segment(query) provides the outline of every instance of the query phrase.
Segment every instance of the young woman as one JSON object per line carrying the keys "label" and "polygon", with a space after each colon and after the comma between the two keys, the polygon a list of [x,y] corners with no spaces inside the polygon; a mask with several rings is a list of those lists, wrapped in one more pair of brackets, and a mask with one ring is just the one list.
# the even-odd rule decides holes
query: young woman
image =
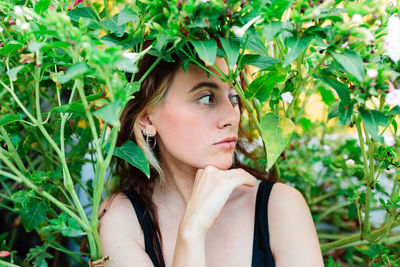
{"label": "young woman", "polygon": [[[193,267],[200,266],[217,267],[270,266],[324,266],[316,232],[307,204],[301,194],[295,189],[282,183],[272,182],[254,170],[243,165],[237,159],[237,150],[246,153],[242,144],[243,133],[240,129],[241,106],[239,97],[228,83],[224,83],[212,75],[208,75],[199,67],[190,64],[186,73],[180,66],[180,61],[170,62],[161,61],[144,81],[140,90],[128,104],[121,117],[121,129],[116,146],[121,145],[128,140],[135,141],[144,152],[151,166],[150,179],[137,169],[119,159],[116,170],[122,181],[120,191],[102,203],[100,210],[101,217],[100,232],[104,255],[111,259],[106,266],[130,267],[171,266]],[[139,72],[135,76],[136,81],[148,70],[156,58],[146,55],[139,64]],[[227,72],[227,66],[221,58],[215,61],[221,70]]]}

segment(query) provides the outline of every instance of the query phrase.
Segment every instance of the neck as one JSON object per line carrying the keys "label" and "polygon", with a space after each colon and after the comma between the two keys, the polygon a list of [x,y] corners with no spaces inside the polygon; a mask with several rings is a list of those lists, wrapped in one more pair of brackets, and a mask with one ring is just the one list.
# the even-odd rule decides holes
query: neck
{"label": "neck", "polygon": [[164,173],[166,181],[166,187],[164,188],[159,187],[159,191],[169,203],[173,203],[179,207],[185,208],[188,202],[191,195],[196,174],[198,169],[194,167],[190,166],[184,166],[176,164],[170,157],[166,160],[162,160],[161,163]]}

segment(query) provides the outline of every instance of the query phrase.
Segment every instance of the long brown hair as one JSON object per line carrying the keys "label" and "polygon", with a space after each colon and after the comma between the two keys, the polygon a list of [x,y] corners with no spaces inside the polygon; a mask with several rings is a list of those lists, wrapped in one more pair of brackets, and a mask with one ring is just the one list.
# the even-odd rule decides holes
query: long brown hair
{"label": "long brown hair", "polygon": [[[154,225],[154,231],[152,234],[152,244],[157,257],[158,265],[162,263],[162,255],[159,255],[157,248],[156,241],[158,237],[162,249],[162,238],[159,225],[156,207],[152,200],[155,182],[159,180],[162,175],[162,171],[156,161],[160,162],[160,152],[157,145],[152,149],[147,145],[137,124],[137,119],[140,112],[149,106],[154,107],[163,103],[170,84],[175,73],[182,64],[178,57],[173,57],[174,62],[167,62],[162,59],[144,80],[139,91],[134,94],[134,98],[128,102],[120,118],[121,126],[116,145],[118,147],[130,140],[136,143],[144,152],[150,163],[150,178],[137,168],[129,164],[120,158],[116,158],[115,170],[117,175],[120,179],[120,184],[114,193],[122,192],[126,190],[133,190],[139,198],[145,208],[145,213],[149,215]],[[238,142],[234,156],[234,162],[231,168],[242,168],[259,179],[264,180],[270,179],[267,174],[245,165],[239,161],[238,156],[240,153],[245,157],[256,160],[256,157],[245,149],[247,143],[253,143],[240,124],[238,136]],[[139,81],[156,60],[158,58],[147,53],[140,61],[138,65],[139,72],[134,75],[134,81]],[[152,43],[148,40],[143,47],[147,47]],[[243,107],[239,101],[240,110],[242,115]]]}

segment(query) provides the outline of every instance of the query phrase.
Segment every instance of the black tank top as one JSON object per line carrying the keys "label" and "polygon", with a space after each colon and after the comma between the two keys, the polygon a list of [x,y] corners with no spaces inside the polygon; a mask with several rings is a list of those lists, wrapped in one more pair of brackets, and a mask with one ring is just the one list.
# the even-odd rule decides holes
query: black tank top
{"label": "black tank top", "polygon": [[[271,190],[275,182],[267,181],[261,181],[257,192],[254,231],[253,242],[252,263],[252,267],[274,267],[275,263],[269,243],[268,216],[268,201]],[[162,258],[161,259],[162,264],[157,264],[156,254],[153,248],[152,237],[154,226],[148,213],[144,214],[145,210],[138,197],[134,191],[130,190],[124,192],[130,200],[134,208],[144,234],[145,248],[146,253],[148,254],[155,267],[165,267],[164,259]],[[162,257],[162,252],[160,243],[157,237],[156,244],[157,250]]]}

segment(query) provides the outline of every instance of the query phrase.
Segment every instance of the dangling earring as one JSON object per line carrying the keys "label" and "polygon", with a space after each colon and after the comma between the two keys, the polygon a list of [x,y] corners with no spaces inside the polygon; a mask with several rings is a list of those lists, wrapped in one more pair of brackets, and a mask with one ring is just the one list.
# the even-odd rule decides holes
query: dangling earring
{"label": "dangling earring", "polygon": [[154,149],[156,145],[156,139],[154,136],[154,143],[151,147],[150,142],[152,142],[148,139],[151,139],[148,137],[153,137],[153,134],[151,133],[147,133],[147,129],[144,129],[144,134],[146,137],[146,143],[152,148],[150,149]]}

